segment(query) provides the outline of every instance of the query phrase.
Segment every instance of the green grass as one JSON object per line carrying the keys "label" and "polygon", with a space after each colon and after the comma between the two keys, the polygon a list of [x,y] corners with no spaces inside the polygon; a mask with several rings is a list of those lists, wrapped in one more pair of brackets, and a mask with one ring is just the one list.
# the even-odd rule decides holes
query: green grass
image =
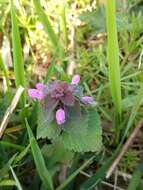
{"label": "green grass", "polygon": [[120,74],[119,55],[119,49],[117,33],[116,18],[116,9],[115,0],[107,0],[105,7],[106,7],[106,14],[107,32],[107,36],[108,40],[107,51],[108,62],[109,70],[108,68],[109,74],[109,83],[111,91],[112,98],[115,106],[115,109],[117,113],[121,117],[122,110],[121,105],[121,83]]}
{"label": "green grass", "polygon": [[46,168],[46,163],[45,165],[44,159],[42,155],[41,151],[36,141],[36,140],[33,135],[29,125],[26,119],[26,125],[28,133],[29,139],[30,141],[32,154],[35,162],[38,173],[45,186],[50,190],[53,190],[53,186],[51,176],[49,172]]}
{"label": "green grass", "polygon": [[[142,34],[143,28],[141,11],[143,5],[134,0],[130,1],[122,1],[108,0],[105,6],[93,11],[88,9],[93,8],[90,0],[82,1],[75,0],[74,3],[70,0],[66,1],[61,0],[59,5],[57,1],[47,0],[24,0],[17,4],[15,0],[10,2],[2,0],[0,3],[1,10],[0,15],[0,43],[3,39],[1,35],[6,35],[10,42],[13,61],[13,67],[9,68],[3,60],[3,56],[0,53],[0,67],[2,72],[0,74],[0,105],[1,109],[0,116],[1,120],[10,101],[7,97],[8,92],[12,98],[16,85],[16,89],[20,85],[27,87],[26,82],[32,89],[37,82],[44,81],[45,84],[54,79],[70,81],[70,77],[66,73],[66,67],[70,62],[71,48],[70,50],[71,36],[71,29],[75,24],[75,47],[74,51],[76,64],[76,68],[74,72],[81,74],[81,83],[84,88],[84,94],[94,97],[97,103],[96,107],[101,118],[101,122],[104,131],[103,136],[103,149],[99,154],[91,153],[70,153],[58,146],[48,139],[36,139],[37,131],[38,102],[29,98],[26,92],[22,98],[24,108],[18,105],[9,121],[6,132],[0,142],[0,151],[2,156],[0,156],[0,189],[6,190],[16,188],[34,190],[40,189],[73,190],[73,189],[86,190],[92,189],[96,187],[100,190],[105,188],[102,184],[102,180],[106,181],[105,177],[108,169],[119,152],[133,129],[139,121],[142,121],[143,109],[143,81],[142,48],[143,41]],[[140,165],[133,174],[129,183],[125,182],[126,188],[130,190],[137,188],[142,189],[142,165]],[[25,45],[30,49],[26,57],[23,51]],[[36,28],[40,21],[43,25],[43,29]],[[4,84],[9,88],[6,93],[3,88]],[[140,152],[136,148],[137,155],[142,158]],[[80,26],[77,26],[81,17],[83,18]],[[47,75],[42,75],[43,69]],[[121,182],[118,186],[123,187]],[[36,65],[37,72],[34,71]],[[27,118],[26,124],[24,118]]]}
{"label": "green grass", "polygon": [[[15,10],[15,7],[13,3],[13,0],[11,0],[11,14],[12,30],[12,39],[13,55],[13,59],[14,69],[15,79],[16,87],[19,87],[20,85],[24,87],[25,87],[25,81],[24,70],[24,66],[23,53],[22,49],[20,36],[18,24]],[[23,94],[22,99],[23,106],[25,103],[25,98]]]}
{"label": "green grass", "polygon": [[16,175],[12,167],[10,166],[11,171],[14,179],[15,179],[16,185],[18,190],[23,190],[23,189],[19,181],[19,180]]}
{"label": "green grass", "polygon": [[[40,1],[38,0],[33,0],[33,1],[35,8],[36,11],[42,24],[43,24],[44,28],[48,35],[49,39],[50,40],[52,44],[54,49],[54,53],[56,53],[61,62],[62,63],[64,59],[64,54],[63,47],[61,45],[57,35],[56,34],[52,26],[48,17],[45,13],[40,4]],[[64,18],[65,20],[65,17]]]}

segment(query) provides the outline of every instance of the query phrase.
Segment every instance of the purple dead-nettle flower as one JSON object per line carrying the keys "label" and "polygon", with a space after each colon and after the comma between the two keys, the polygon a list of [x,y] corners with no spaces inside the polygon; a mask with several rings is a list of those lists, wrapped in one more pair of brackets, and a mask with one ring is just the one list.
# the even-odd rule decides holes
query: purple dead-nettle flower
{"label": "purple dead-nettle flower", "polygon": [[41,83],[37,83],[36,85],[36,89],[29,89],[28,91],[28,95],[33,98],[40,100],[42,100],[44,97],[43,88],[44,90],[45,85]]}
{"label": "purple dead-nettle flower", "polygon": [[93,98],[90,96],[83,96],[81,99],[81,101],[85,104],[93,104],[94,102]]}
{"label": "purple dead-nettle flower", "polygon": [[[73,106],[75,101],[75,98],[72,92],[71,87],[70,89],[68,84],[69,83],[67,83],[63,81],[54,81],[50,82],[47,88],[46,90],[45,88],[45,96],[49,104],[51,104],[51,101],[53,105],[54,104],[57,102],[57,104],[63,103],[61,104],[68,106]],[[50,108],[51,108],[51,105],[47,106]]]}
{"label": "purple dead-nettle flower", "polygon": [[43,91],[45,87],[46,86],[42,83],[37,83],[36,85],[36,89],[39,89],[37,90]]}
{"label": "purple dead-nettle flower", "polygon": [[80,81],[80,75],[77,74],[73,76],[71,84],[74,85],[78,85],[78,84]]}
{"label": "purple dead-nettle flower", "polygon": [[[37,83],[36,85],[36,89],[29,89],[28,92],[29,96],[36,99],[40,100],[41,105],[44,112],[46,111],[46,120],[48,117],[48,122],[52,122],[55,117],[56,121],[58,125],[61,125],[68,121],[68,119],[77,116],[77,117],[81,115],[80,103],[84,104],[85,105],[93,105],[94,101],[92,97],[88,96],[83,96],[83,89],[82,87],[78,85],[80,81],[80,75],[74,75],[70,84],[64,81],[50,81],[48,85],[45,85],[41,83]],[[53,116],[54,114],[56,116],[54,117]]]}
{"label": "purple dead-nettle flower", "polygon": [[56,120],[58,125],[61,125],[65,123],[65,113],[64,109],[61,108],[57,110],[56,113]]}

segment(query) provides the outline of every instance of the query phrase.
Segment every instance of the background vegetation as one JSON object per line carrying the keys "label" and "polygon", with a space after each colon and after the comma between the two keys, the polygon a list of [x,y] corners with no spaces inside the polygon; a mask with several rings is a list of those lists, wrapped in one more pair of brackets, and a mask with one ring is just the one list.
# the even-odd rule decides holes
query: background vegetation
{"label": "background vegetation", "polygon": [[[0,120],[1,122],[7,109],[11,103],[13,97],[20,84],[26,89],[20,99],[19,103],[8,121],[8,125],[4,132],[0,141],[0,189],[35,189],[58,189],[72,190],[101,189],[126,189],[130,190],[143,189],[142,175],[143,173],[142,165],[143,151],[142,130],[139,131],[131,147],[126,152],[115,170],[109,179],[105,179],[106,174],[114,159],[122,149],[133,130],[142,120],[143,109],[142,105],[143,89],[143,67],[142,63],[143,59],[143,2],[140,0],[117,0],[114,6],[114,0],[101,1],[81,0],[55,0],[10,0],[0,0]],[[47,83],[52,79],[57,79],[69,81],[74,73],[80,73],[84,91],[88,95],[93,96],[97,104],[97,110],[101,119],[101,124],[103,131],[103,146],[101,152],[97,154],[93,153],[72,153],[64,150],[59,146],[51,146],[50,140],[36,140],[37,118],[37,102],[30,99],[27,95],[27,89],[34,86],[37,82],[41,81]]]}

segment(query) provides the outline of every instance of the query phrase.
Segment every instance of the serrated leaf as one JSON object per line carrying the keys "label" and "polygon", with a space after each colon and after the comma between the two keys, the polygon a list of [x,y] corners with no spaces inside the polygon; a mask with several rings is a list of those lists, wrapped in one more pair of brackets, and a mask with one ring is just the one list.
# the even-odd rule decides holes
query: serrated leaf
{"label": "serrated leaf", "polygon": [[100,125],[100,119],[96,111],[92,109],[87,112],[83,109],[82,110],[79,115],[74,114],[74,110],[76,112],[74,109],[70,111],[70,116],[65,124],[61,126],[58,126],[54,120],[50,123],[49,123],[45,121],[45,116],[42,110],[39,110],[39,118],[38,120],[39,122],[37,130],[37,138],[46,138],[58,141],[63,144],[64,148],[68,150],[76,152],[90,152],[88,151],[96,152],[94,151],[99,152],[101,148],[102,144],[102,131]]}
{"label": "serrated leaf", "polygon": [[[54,139],[60,134],[61,130],[62,129],[58,126],[57,125],[55,122],[51,122],[51,124],[47,119],[45,114],[47,113],[43,112],[43,110],[39,109],[38,120],[37,136],[37,139],[42,138]],[[52,113],[51,116],[52,117],[53,117]],[[48,118],[48,115],[47,116]]]}
{"label": "serrated leaf", "polygon": [[88,124],[88,115],[84,109],[83,108],[81,112],[80,104],[78,104],[78,101],[76,105],[77,106],[71,107],[67,107],[66,111],[68,119],[67,120],[63,126],[62,127],[63,130],[70,134],[72,133],[77,135],[82,133],[82,135],[85,134],[86,136]]}
{"label": "serrated leaf", "polygon": [[98,115],[96,111],[94,110],[90,110],[88,114],[88,128],[87,125],[86,125],[84,120],[83,123],[80,123],[80,129],[82,125],[83,131],[85,127],[87,127],[87,131],[86,133],[82,133],[82,129],[81,128],[81,133],[67,133],[66,131],[61,134],[60,139],[63,144],[68,150],[72,150],[76,152],[88,152],[90,151],[95,152],[95,151],[99,152],[101,148],[102,144],[102,131],[100,127],[100,120]]}

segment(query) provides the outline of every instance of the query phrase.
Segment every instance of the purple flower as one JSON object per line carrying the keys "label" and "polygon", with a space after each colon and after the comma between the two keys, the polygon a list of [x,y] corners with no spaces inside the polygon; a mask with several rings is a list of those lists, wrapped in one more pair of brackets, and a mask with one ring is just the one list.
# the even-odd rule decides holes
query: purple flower
{"label": "purple flower", "polygon": [[40,103],[41,107],[44,111],[45,116],[47,120],[50,124],[54,119],[53,115],[55,114],[55,119],[58,125],[60,125],[64,124],[66,120],[66,115],[68,119],[72,119],[76,117],[80,117],[82,113],[81,110],[80,104],[82,103],[86,105],[90,104],[94,105],[94,101],[92,97],[88,96],[83,96],[83,88],[80,86],[78,84],[80,80],[80,76],[78,75],[74,75],[76,76],[73,76],[71,84],[66,83],[68,82],[58,80],[49,82],[47,86],[41,83],[37,83],[35,89],[29,89],[28,91],[28,95],[33,98],[40,100]]}
{"label": "purple flower", "polygon": [[73,76],[71,84],[76,85],[80,82],[80,75],[77,74]]}
{"label": "purple flower", "polygon": [[56,120],[58,125],[63,125],[61,124],[65,123],[65,111],[61,108],[57,110],[56,113]]}
{"label": "purple flower", "polygon": [[45,96],[48,103],[47,108],[50,109],[51,109],[51,101],[53,105],[57,104],[61,104],[61,103],[67,106],[73,106],[75,101],[75,98],[72,92],[72,90],[69,86],[68,83],[67,83],[63,81],[52,81],[52,83],[51,81],[45,90]]}
{"label": "purple flower", "polygon": [[36,89],[39,89],[37,90],[43,91],[45,87],[46,86],[42,83],[37,83],[36,85]]}
{"label": "purple flower", "polygon": [[36,85],[36,89],[29,89],[28,91],[28,95],[33,98],[40,100],[42,100],[44,97],[44,92],[43,91],[45,87],[45,85],[41,83],[37,83]]}
{"label": "purple flower", "polygon": [[85,104],[93,104],[94,102],[93,98],[89,96],[83,96],[81,99],[81,101]]}

